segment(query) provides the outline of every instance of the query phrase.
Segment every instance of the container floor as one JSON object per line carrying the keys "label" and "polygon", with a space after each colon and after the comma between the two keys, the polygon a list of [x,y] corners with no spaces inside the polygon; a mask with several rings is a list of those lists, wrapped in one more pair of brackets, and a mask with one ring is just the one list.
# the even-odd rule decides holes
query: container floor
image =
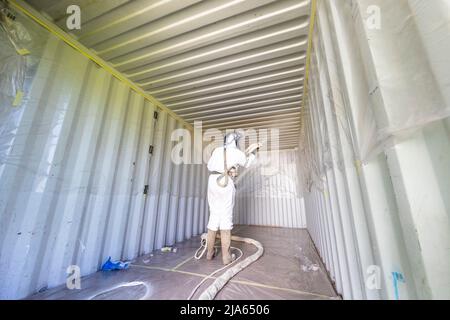
{"label": "container floor", "polygon": [[[280,299],[310,300],[315,299],[334,299],[338,298],[321,261],[306,230],[239,225],[235,227],[232,234],[252,238],[262,243],[265,252],[261,258],[239,273],[219,292],[215,299],[269,300]],[[81,279],[81,289],[68,290],[65,285],[33,295],[27,299],[185,299],[189,296],[195,286],[206,276],[222,266],[220,253],[214,260],[208,261],[204,258],[197,260],[192,258],[201,241],[198,235],[190,240],[175,244],[176,252],[165,253],[158,250],[151,254],[142,256],[133,261],[129,269],[120,271],[98,272]],[[246,256],[253,254],[256,250],[254,246],[232,241],[232,246],[240,248]],[[206,287],[213,282],[215,278],[210,278],[196,292],[193,299],[197,298]]]}

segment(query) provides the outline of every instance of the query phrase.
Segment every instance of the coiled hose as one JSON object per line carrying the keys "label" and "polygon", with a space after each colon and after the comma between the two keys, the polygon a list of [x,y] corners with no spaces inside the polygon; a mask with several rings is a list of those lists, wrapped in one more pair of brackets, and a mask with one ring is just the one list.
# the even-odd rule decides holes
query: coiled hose
{"label": "coiled hose", "polygon": [[[230,268],[220,276],[199,296],[198,300],[213,300],[217,294],[228,282],[233,277],[242,270],[260,258],[263,254],[264,250],[262,244],[254,239],[236,236],[231,236],[232,240],[246,243],[254,245],[257,249],[255,253],[238,263],[237,262],[243,257],[243,253],[239,248],[230,247],[240,252],[240,256],[230,264],[216,270],[203,279],[192,291],[188,298],[189,301],[201,285],[215,274],[227,268]],[[197,260],[201,258],[206,251],[206,240],[207,234],[205,233],[201,235],[201,247],[196,252],[194,256]]]}

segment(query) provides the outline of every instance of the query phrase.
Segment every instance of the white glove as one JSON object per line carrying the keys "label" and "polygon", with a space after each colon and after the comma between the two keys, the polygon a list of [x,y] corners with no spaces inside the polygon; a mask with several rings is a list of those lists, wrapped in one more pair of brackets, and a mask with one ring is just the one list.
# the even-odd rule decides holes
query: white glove
{"label": "white glove", "polygon": [[256,153],[254,152],[257,151],[261,146],[262,148],[262,143],[253,143],[253,144],[249,146],[246,150],[246,154],[248,155],[252,153]]}

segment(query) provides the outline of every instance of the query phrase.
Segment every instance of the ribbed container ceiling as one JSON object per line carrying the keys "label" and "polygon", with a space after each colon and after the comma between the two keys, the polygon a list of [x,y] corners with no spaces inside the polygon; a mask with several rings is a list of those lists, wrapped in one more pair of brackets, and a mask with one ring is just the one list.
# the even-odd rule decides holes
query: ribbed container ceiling
{"label": "ribbed container ceiling", "polygon": [[[302,99],[310,8],[310,0],[257,0],[179,1],[161,0],[126,1],[116,0],[112,1],[77,1],[82,13],[81,30],[70,31],[81,43],[90,48],[141,87],[190,123],[201,120],[204,128],[235,129],[255,127],[280,127],[281,148],[291,148],[296,146],[299,129],[300,105]],[[67,8],[73,1],[55,1],[28,0],[31,5],[53,19],[56,24],[66,31]]]}

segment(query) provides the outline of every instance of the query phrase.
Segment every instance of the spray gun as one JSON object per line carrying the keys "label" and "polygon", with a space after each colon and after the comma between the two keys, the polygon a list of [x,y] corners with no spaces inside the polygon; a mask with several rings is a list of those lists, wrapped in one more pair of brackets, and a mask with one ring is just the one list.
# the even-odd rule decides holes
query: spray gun
{"label": "spray gun", "polygon": [[254,143],[247,148],[245,152],[247,156],[248,156],[253,153],[255,156],[256,154],[256,153],[263,145],[262,143],[258,142],[259,143]]}

